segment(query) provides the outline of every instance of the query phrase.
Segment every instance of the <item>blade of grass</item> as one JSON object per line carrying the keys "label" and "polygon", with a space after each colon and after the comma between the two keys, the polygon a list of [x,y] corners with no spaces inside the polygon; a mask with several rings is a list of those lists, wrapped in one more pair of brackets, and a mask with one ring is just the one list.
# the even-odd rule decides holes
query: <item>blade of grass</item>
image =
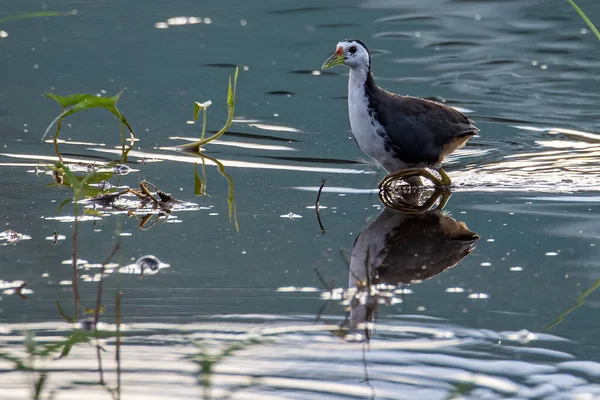
{"label": "blade of grass", "polygon": [[595,291],[600,285],[600,279],[593,283],[595,284],[579,296],[576,305],[575,305],[559,315],[546,329],[546,332],[562,322],[563,319],[570,313],[576,309],[584,305],[585,301],[585,298]]}
{"label": "blade of grass", "polygon": [[47,11],[28,13],[19,14],[7,17],[0,19],[0,23],[24,19],[38,18],[49,17],[72,16],[77,14],[77,10],[72,10],[67,12]]}
{"label": "blade of grass", "polygon": [[588,26],[594,33],[598,39],[599,41],[600,39],[600,33],[598,30],[591,21],[576,3],[572,0],[567,0],[579,15],[586,23]]}

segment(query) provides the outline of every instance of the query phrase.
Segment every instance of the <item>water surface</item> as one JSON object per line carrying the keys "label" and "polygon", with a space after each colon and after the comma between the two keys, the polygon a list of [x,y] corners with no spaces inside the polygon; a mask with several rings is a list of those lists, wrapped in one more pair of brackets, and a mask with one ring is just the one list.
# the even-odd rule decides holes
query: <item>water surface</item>
{"label": "water surface", "polygon": [[[388,399],[509,398],[588,399],[600,395],[600,359],[595,286],[598,278],[600,174],[596,164],[600,150],[598,42],[566,1],[362,1],[349,3],[269,1],[235,2],[152,1],[141,7],[114,1],[5,1],[0,18],[45,11],[66,13],[1,22],[0,105],[0,217],[6,233],[0,237],[0,321],[3,399],[28,399],[41,370],[47,374],[40,398],[226,398],[261,399],[367,398]],[[441,100],[471,116],[482,133],[448,160],[447,170],[456,185],[444,211],[480,237],[462,247],[439,237],[439,212],[425,223],[413,215],[379,226],[374,224],[385,211],[375,190],[384,173],[370,162],[351,139],[346,106],[346,69],[318,70],[340,39],[360,38],[371,48],[375,81],[390,91]],[[42,166],[56,158],[52,145],[39,140],[61,109],[42,93],[66,94],[81,92],[110,96],[125,89],[119,105],[140,140],[129,154],[130,174],[110,179],[113,184],[135,188],[143,178],[188,204],[147,229],[125,212],[90,218],[79,225],[79,320],[94,318],[83,310],[95,308],[100,267],[118,241],[121,246],[104,278],[100,332],[108,332],[99,352],[95,342],[77,344],[60,359],[62,348],[46,357],[36,357],[36,372],[17,371],[7,355],[27,362],[25,332],[34,332],[38,347],[62,341],[83,327],[65,321],[57,309],[58,300],[67,315],[73,315],[73,206],[59,204],[73,195],[69,188],[51,187],[52,177]],[[96,164],[120,162],[119,122],[103,109],[75,114],[63,123],[60,149],[66,163]],[[235,66],[241,66],[236,97],[236,118],[230,132],[206,147],[206,154],[220,161],[233,181],[239,233],[229,215],[230,182],[207,160],[207,197],[194,194],[194,163],[201,176],[201,158],[164,149],[200,136],[201,124],[190,124],[193,102],[210,100],[208,130],[218,130],[226,118],[226,86]],[[353,273],[352,261],[364,256],[354,244],[381,251],[387,230],[397,226],[391,278],[382,285]],[[142,274],[134,261],[150,253],[169,266]],[[408,278],[411,250],[432,274]],[[227,355],[214,362],[212,374],[201,373],[202,352]],[[600,21],[600,4],[581,0],[580,5],[593,21]],[[319,200],[324,236],[313,208],[322,178],[328,180]]]}

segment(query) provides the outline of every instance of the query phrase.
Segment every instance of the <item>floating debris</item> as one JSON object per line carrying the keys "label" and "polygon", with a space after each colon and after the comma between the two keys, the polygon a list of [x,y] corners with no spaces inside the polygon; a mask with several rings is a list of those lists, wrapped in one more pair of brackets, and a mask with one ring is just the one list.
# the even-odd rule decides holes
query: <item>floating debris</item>
{"label": "floating debris", "polygon": [[282,215],[280,215],[281,218],[285,218],[294,219],[302,218],[302,216],[291,212],[290,213]]}
{"label": "floating debris", "polygon": [[4,289],[2,293],[6,295],[11,295],[15,294],[19,296],[23,299],[27,299],[27,294],[31,294],[35,293],[32,290],[25,288],[27,286],[27,282],[19,280],[13,282],[0,280],[0,289]]}
{"label": "floating debris", "polygon": [[96,324],[94,319],[90,318],[86,318],[74,324],[75,329],[78,329],[82,331],[90,332],[95,330],[96,328]]}
{"label": "floating debris", "polygon": [[53,245],[56,245],[58,241],[65,240],[66,238],[66,236],[65,235],[61,235],[54,231],[52,236],[49,236],[45,237],[45,240],[53,241]]}
{"label": "floating debris", "polygon": [[130,216],[134,216],[140,219],[140,228],[146,230],[152,227],[160,220],[167,221],[172,211],[193,211],[201,209],[197,204],[179,200],[167,193],[161,191],[153,184],[147,181],[143,181],[139,183],[139,189],[126,188],[120,192],[114,193],[103,194],[81,201],[89,212],[102,215],[127,213]]}
{"label": "floating debris", "polygon": [[3,246],[15,244],[23,240],[30,240],[32,236],[25,235],[9,229],[0,233],[0,245],[5,245]]}
{"label": "floating debris", "polygon": [[122,273],[144,276],[145,275],[153,275],[158,273],[162,269],[169,268],[170,264],[163,263],[156,257],[152,255],[147,255],[138,259],[135,264],[132,264],[119,268],[119,272]]}

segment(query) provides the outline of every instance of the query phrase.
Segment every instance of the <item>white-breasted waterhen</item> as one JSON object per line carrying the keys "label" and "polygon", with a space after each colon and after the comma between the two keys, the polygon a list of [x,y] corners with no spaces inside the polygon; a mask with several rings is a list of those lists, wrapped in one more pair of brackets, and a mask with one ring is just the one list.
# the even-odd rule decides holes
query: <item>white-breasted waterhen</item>
{"label": "white-breasted waterhen", "polygon": [[[388,174],[379,185],[380,189],[386,189],[390,183],[400,178],[410,183],[420,182],[420,176],[429,179],[435,186],[449,187],[451,180],[441,167],[442,162],[445,157],[464,145],[469,139],[477,134],[479,130],[468,117],[453,108],[437,102],[415,97],[398,95],[387,91],[376,85],[371,70],[371,57],[365,44],[359,40],[343,40],[337,44],[336,52],[323,64],[322,70],[343,64],[350,68],[348,91],[348,104],[351,129],[357,143],[362,150],[385,169]],[[427,169],[434,169],[439,173],[440,178]]]}

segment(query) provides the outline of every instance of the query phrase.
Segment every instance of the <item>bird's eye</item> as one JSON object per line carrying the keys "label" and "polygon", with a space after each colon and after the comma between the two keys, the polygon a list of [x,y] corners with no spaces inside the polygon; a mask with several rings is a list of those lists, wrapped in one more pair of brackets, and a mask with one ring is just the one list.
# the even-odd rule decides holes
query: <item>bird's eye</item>
{"label": "bird's eye", "polygon": [[349,48],[349,52],[352,54],[356,53],[357,49],[357,47],[355,46],[353,46]]}

